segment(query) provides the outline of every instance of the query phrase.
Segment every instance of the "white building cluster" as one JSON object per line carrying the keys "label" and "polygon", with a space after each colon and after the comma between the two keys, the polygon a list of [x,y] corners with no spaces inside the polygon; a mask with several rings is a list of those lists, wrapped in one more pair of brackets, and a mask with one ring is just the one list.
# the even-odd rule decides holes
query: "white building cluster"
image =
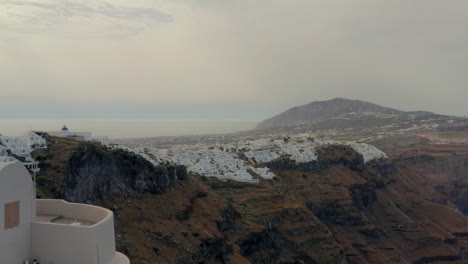
{"label": "white building cluster", "polygon": [[[344,144],[330,140],[321,140],[310,134],[299,134],[295,135],[287,134],[264,135],[260,138],[241,138],[228,143],[220,144],[213,144],[201,143],[166,145],[162,147],[154,146],[150,139],[137,143],[133,142],[127,146],[118,145],[119,148],[123,148],[141,155],[156,165],[165,162],[187,166],[190,172],[209,177],[214,177],[224,180],[232,180],[244,182],[259,182],[258,176],[269,180],[276,177],[264,164],[286,156],[300,164],[317,160],[317,149],[323,146],[333,144]],[[373,146],[363,143],[351,142],[347,144],[363,155],[365,162],[375,159],[386,158],[386,154]]]}
{"label": "white building cluster", "polygon": [[35,132],[29,131],[24,136],[12,137],[4,135],[0,135],[0,161],[8,162],[10,161],[21,162],[25,167],[31,171],[35,172],[39,172],[38,163],[32,158],[31,154],[33,151],[41,149],[47,149],[47,144],[46,139],[39,134]]}
{"label": "white building cluster", "polygon": [[247,142],[240,142],[241,144],[238,148],[245,150],[245,156],[257,163],[264,163],[273,161],[285,155],[289,156],[289,158],[299,163],[303,163],[313,161],[317,159],[316,148],[322,145],[326,144],[326,142],[317,139],[311,135],[307,134],[300,134],[298,135],[286,135],[273,138],[264,139]]}
{"label": "white building cluster", "polygon": [[258,176],[267,179],[271,179],[276,176],[266,168],[260,168],[252,166],[240,158],[238,154],[222,147],[214,147],[203,145],[186,146],[178,145],[171,149],[162,149],[147,147],[142,147],[132,148],[120,146],[125,149],[139,154],[156,165],[160,163],[168,161],[172,163],[186,166],[189,171],[207,177],[215,177],[224,180],[232,180],[244,182],[259,182]]}
{"label": "white building cluster", "polygon": [[16,159],[10,156],[8,152],[8,150],[5,146],[1,145],[0,146],[0,162],[10,162],[16,160]]}
{"label": "white building cluster", "polygon": [[387,154],[382,151],[374,146],[368,144],[362,143],[352,142],[346,143],[362,155],[365,163],[375,159],[383,159],[388,158]]}

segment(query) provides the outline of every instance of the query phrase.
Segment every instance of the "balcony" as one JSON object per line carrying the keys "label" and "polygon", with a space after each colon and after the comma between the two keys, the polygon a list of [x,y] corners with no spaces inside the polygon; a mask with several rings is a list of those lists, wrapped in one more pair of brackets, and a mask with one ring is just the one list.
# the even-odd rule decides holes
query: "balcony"
{"label": "balcony", "polygon": [[62,200],[37,200],[37,215],[32,227],[32,255],[42,263],[93,264],[128,264],[130,263],[127,257],[115,251],[115,243],[113,213],[109,210],[99,207],[90,205],[69,203]]}

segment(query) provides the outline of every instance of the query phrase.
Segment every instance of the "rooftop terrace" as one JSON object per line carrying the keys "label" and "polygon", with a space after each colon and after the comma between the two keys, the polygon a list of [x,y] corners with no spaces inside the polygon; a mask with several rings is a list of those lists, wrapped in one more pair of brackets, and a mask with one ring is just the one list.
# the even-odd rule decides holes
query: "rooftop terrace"
{"label": "rooftop terrace", "polygon": [[100,264],[129,264],[128,258],[121,254],[115,251],[115,246],[113,214],[110,210],[92,205],[71,203],[61,200],[48,200],[37,200],[37,208],[36,219],[33,225],[33,237],[38,238],[33,243],[33,255],[38,257],[41,262],[48,263],[52,261],[59,263],[67,263],[70,259],[74,259],[75,263]]}

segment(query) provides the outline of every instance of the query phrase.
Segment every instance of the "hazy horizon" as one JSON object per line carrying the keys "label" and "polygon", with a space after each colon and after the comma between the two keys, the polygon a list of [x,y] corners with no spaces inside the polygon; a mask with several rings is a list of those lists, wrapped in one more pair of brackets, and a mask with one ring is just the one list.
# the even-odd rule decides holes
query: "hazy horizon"
{"label": "hazy horizon", "polygon": [[155,119],[70,119],[66,120],[62,119],[0,119],[0,134],[11,136],[21,136],[28,131],[37,131],[46,132],[59,131],[65,124],[72,132],[92,132],[94,136],[100,137],[107,136],[112,139],[123,138],[134,138],[172,136],[207,135],[212,134],[225,134],[238,132],[253,129],[257,125],[258,121],[246,120],[221,120],[211,119],[189,120],[175,119],[171,120]]}
{"label": "hazy horizon", "polygon": [[339,97],[362,100],[402,110],[423,110],[452,115],[468,115],[467,97],[468,39],[466,32],[468,2],[460,0],[445,2],[433,0],[404,1],[400,0],[357,0],[353,1],[327,0],[268,1],[246,0],[232,1],[196,0],[68,0],[8,0],[0,2],[0,88],[0,119],[106,119],[110,118],[260,120],[270,117],[294,106]]}

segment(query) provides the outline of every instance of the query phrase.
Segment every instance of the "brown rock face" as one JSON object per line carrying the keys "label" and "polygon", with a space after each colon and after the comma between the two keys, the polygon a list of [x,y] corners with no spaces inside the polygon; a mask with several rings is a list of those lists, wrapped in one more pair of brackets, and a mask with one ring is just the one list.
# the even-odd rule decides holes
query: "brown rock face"
{"label": "brown rock face", "polygon": [[137,155],[121,150],[114,150],[110,151],[98,145],[90,143],[82,143],[70,157],[67,164],[63,181],[65,199],[69,201],[83,203],[87,202],[93,203],[99,199],[105,199],[113,195],[130,195],[136,193],[146,193],[161,194],[167,192],[177,179],[181,180],[187,177],[187,169],[183,166],[176,166],[168,165],[154,166],[148,161]]}
{"label": "brown rock face", "polygon": [[[132,262],[137,264],[142,257],[157,263],[178,263],[199,260],[200,246],[206,238],[226,238],[225,243],[232,246],[233,252],[226,251],[224,247],[219,247],[220,251],[210,253],[202,263],[257,263],[261,264],[300,263],[331,263],[335,264],[370,263],[466,263],[468,230],[467,219],[455,206],[426,172],[417,170],[433,159],[425,156],[408,157],[364,166],[357,155],[348,150],[332,148],[324,152],[319,164],[308,166],[300,164],[294,169],[289,161],[272,164],[279,180],[266,181],[259,185],[221,183],[213,178],[203,182],[193,177],[166,194],[146,197],[142,200],[131,201],[145,209],[145,203],[151,203],[153,209],[145,222],[127,221],[134,213],[124,204],[117,221],[123,237],[135,243],[140,255]],[[159,239],[147,240],[148,246],[138,241],[145,238],[144,233],[131,234],[128,230],[138,230],[139,225],[147,225],[161,232],[175,234],[170,242]],[[453,160],[456,156],[448,155],[443,157],[437,157],[438,165],[446,164],[446,169],[458,171],[460,163]],[[193,211],[187,219],[179,220],[176,215],[186,207],[186,203],[193,205]],[[146,246],[159,248],[161,256],[146,250]],[[208,195],[196,199],[198,192],[200,187]],[[440,204],[443,199],[447,200],[447,204]],[[178,231],[189,235],[179,236]],[[174,204],[168,209],[164,204]]]}
{"label": "brown rock face", "polygon": [[[411,152],[406,145],[399,147],[392,146],[391,160],[367,165],[362,163],[362,157],[352,150],[333,146],[323,151],[317,164],[293,164],[287,160],[270,164],[278,176],[278,180],[266,180],[259,184],[225,182],[193,176],[175,182],[170,190],[163,194],[157,194],[147,191],[130,198],[116,194],[96,202],[115,211],[118,248],[129,255],[133,264],[150,263],[237,263],[273,264],[288,263],[373,264],[406,263],[410,264],[433,263],[468,263],[468,219],[461,213],[467,209],[465,201],[468,191],[468,155],[461,150],[468,150],[468,146],[431,145],[426,141],[411,141]],[[458,154],[453,155],[454,148]]]}
{"label": "brown rock face", "polygon": [[49,137],[49,150],[39,156],[44,175],[39,176],[39,195],[64,199],[71,202],[88,203],[94,203],[98,200],[102,200],[114,195],[126,196],[145,193],[161,194],[167,192],[174,183],[187,177],[187,171],[184,166],[168,165],[155,166],[140,156],[121,150],[110,150],[96,143],[84,142],[79,142],[75,140]]}

